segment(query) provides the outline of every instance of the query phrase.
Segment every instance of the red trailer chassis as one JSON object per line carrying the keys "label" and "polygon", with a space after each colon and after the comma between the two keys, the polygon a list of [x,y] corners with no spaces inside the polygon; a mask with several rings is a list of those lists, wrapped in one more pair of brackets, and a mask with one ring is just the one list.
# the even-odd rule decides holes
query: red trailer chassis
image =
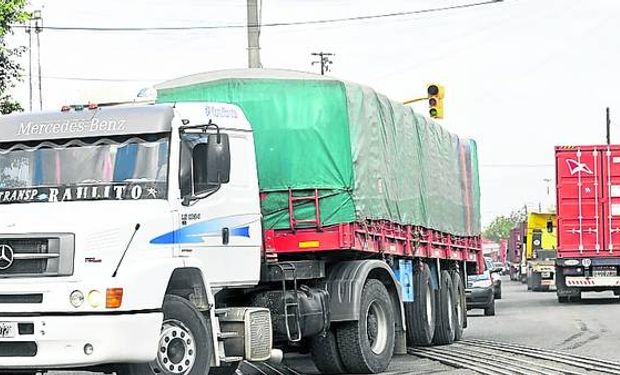
{"label": "red trailer chassis", "polygon": [[483,256],[481,248],[481,240],[479,236],[469,237],[460,237],[418,226],[408,225],[400,225],[389,221],[379,220],[368,220],[363,222],[346,223],[323,227],[290,229],[270,229],[265,231],[264,238],[265,254],[267,258],[275,257],[279,254],[291,254],[316,253],[347,250],[411,258],[429,258],[458,261],[476,262],[478,273],[483,272]]}

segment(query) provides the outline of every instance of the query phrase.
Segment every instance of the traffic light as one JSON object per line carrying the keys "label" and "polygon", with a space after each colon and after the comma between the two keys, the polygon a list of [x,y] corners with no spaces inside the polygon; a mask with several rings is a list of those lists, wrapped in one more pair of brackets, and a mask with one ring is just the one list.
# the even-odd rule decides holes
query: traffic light
{"label": "traffic light", "polygon": [[443,100],[445,92],[444,87],[438,84],[430,84],[427,86],[427,90],[429,105],[429,114],[431,118],[443,119]]}

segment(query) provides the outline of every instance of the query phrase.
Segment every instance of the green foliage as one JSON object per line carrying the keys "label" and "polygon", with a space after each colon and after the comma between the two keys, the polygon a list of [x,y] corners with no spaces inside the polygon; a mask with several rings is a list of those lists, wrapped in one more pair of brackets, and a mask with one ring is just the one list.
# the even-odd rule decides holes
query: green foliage
{"label": "green foliage", "polygon": [[508,239],[510,235],[510,231],[526,219],[526,213],[522,210],[518,210],[516,211],[512,211],[509,216],[501,215],[496,217],[485,229],[483,233],[484,238],[496,242],[502,239]]}
{"label": "green foliage", "polygon": [[7,91],[15,86],[21,79],[21,67],[16,61],[26,49],[23,47],[19,47],[9,48],[6,40],[6,36],[12,33],[11,25],[26,22],[31,15],[23,9],[27,4],[26,0],[2,0],[0,3],[0,113],[5,114],[22,110],[21,106],[10,98]]}

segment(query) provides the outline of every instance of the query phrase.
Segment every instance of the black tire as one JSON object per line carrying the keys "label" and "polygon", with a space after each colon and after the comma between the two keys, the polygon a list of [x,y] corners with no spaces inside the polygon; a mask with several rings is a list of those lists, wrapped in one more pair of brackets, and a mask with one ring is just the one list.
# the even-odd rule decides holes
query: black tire
{"label": "black tire", "polygon": [[452,287],[454,295],[453,297],[453,301],[456,301],[454,305],[455,307],[456,321],[457,323],[455,327],[455,341],[461,340],[463,335],[463,331],[467,324],[467,312],[465,295],[462,281],[461,280],[460,273],[455,271],[451,271],[450,274],[452,282]]}
{"label": "black tire", "polygon": [[323,374],[343,374],[347,372],[346,368],[342,362],[338,349],[336,335],[333,327],[328,331],[324,337],[318,336],[313,337],[310,341],[310,347],[311,357],[318,370]]}
{"label": "black tire", "polygon": [[495,289],[494,296],[495,299],[498,300],[502,299],[502,292],[501,285]]}
{"label": "black tire", "polygon": [[[164,365],[184,366],[188,360],[192,368],[183,375],[204,375],[209,373],[211,360],[214,354],[210,319],[197,310],[190,302],[183,298],[173,295],[167,295],[164,299],[163,308],[164,318],[159,346],[165,345],[166,351],[158,351],[158,358],[148,363],[121,365],[117,371],[117,375],[155,375],[163,373],[161,369]],[[183,357],[178,359],[180,344],[183,348]],[[165,338],[168,338],[167,344],[163,344]],[[172,355],[168,354],[173,349]],[[154,371],[155,367],[159,372]]]}
{"label": "black tire", "polygon": [[211,375],[234,375],[239,367],[241,362],[235,362],[233,363],[226,363],[228,364],[221,363],[221,367],[211,367],[208,374]]}
{"label": "black tire", "polygon": [[531,277],[531,290],[534,291],[542,291],[542,276],[540,273],[536,272],[532,272]]}
{"label": "black tire", "polygon": [[409,346],[426,346],[431,345],[436,323],[435,316],[436,305],[435,300],[435,294],[432,288],[431,281],[430,270],[427,264],[421,263],[414,275],[414,302],[409,302],[405,303],[405,312],[407,328],[407,342]]}
{"label": "black tire", "polygon": [[487,316],[495,316],[495,301],[493,298],[491,302],[484,310],[484,315]]}
{"label": "black tire", "polygon": [[569,297],[567,296],[557,296],[558,302],[559,303],[568,303],[569,301]]}
{"label": "black tire", "polygon": [[395,336],[395,315],[393,311],[392,302],[387,290],[380,280],[369,279],[363,288],[360,307],[360,319],[356,321],[343,323],[337,327],[337,343],[341,359],[346,368],[348,373],[365,374],[383,372],[388,366],[394,350]]}
{"label": "black tire", "polygon": [[441,271],[440,287],[438,293],[438,300],[436,314],[436,322],[435,334],[433,340],[434,343],[440,345],[450,344],[454,342],[457,321],[454,297],[454,292],[452,286],[452,280],[449,271]]}

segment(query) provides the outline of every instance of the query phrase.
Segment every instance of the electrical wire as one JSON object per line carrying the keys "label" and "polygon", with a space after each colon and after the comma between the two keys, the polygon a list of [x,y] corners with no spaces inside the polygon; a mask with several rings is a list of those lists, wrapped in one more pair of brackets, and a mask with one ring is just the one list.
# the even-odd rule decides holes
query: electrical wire
{"label": "electrical wire", "polygon": [[[502,2],[505,0],[489,0],[472,3],[441,7],[389,13],[328,19],[303,21],[280,22],[268,23],[259,26],[264,27],[274,27],[289,26],[310,25],[336,23],[361,21],[365,20],[398,17],[416,14],[440,12],[474,7],[493,4]],[[200,30],[235,29],[243,29],[248,26],[239,24],[237,25],[197,26],[150,27],[84,27],[62,26],[40,26],[41,30],[60,31],[74,31],[97,32],[134,32],[157,31],[177,31]],[[12,28],[19,28],[26,29],[31,26],[25,25],[11,25]]]}
{"label": "electrical wire", "polygon": [[[62,80],[75,81],[86,81],[109,82],[142,82],[163,81],[168,80],[165,78],[156,78],[138,79],[116,78],[106,78],[84,77],[58,76],[41,76],[42,79]],[[28,79],[28,75],[21,75],[20,78]],[[33,78],[37,78],[34,75]]]}

